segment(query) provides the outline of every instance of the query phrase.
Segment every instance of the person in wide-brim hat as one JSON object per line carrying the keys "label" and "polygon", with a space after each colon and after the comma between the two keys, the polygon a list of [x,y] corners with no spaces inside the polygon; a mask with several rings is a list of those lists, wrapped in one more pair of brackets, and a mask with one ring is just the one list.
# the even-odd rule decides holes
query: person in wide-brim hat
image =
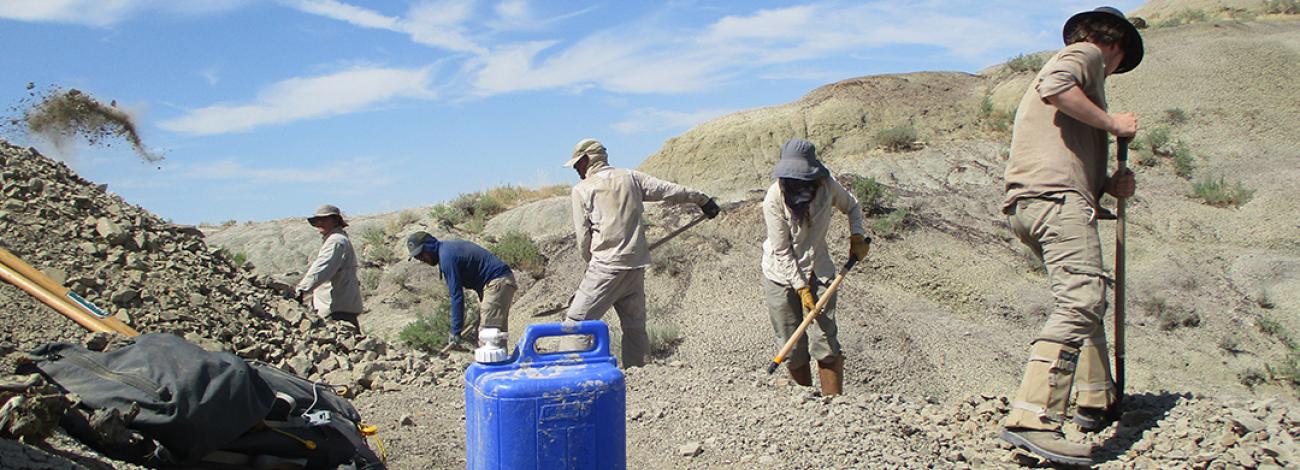
{"label": "person in wide-brim hat", "polygon": [[1140,33],[1134,24],[1118,9],[1107,6],[1103,6],[1090,11],[1078,13],[1067,20],[1062,30],[1063,40],[1067,45],[1087,39],[1088,31],[1079,29],[1082,25],[1099,22],[1113,24],[1122,30],[1122,38],[1118,43],[1124,51],[1124,57],[1118,67],[1112,74],[1121,74],[1132,70],[1138,66],[1144,57],[1144,46]]}
{"label": "person in wide-brim hat", "polygon": [[1104,267],[1097,221],[1110,213],[1099,202],[1107,194],[1119,199],[1133,196],[1136,185],[1133,173],[1126,168],[1109,173],[1109,137],[1132,138],[1138,130],[1137,116],[1130,112],[1110,112],[1104,87],[1108,76],[1131,71],[1141,62],[1144,52],[1139,31],[1118,9],[1103,7],[1071,16],[1063,28],[1064,47],[1043,65],[1018,104],[1007,165],[1002,206],[1009,228],[1037,259],[1044,263],[1054,301],[1053,309],[1032,342],[1020,386],[1013,396],[1001,436],[1007,442],[1059,465],[1085,466],[1093,464],[1092,446],[1069,440],[1061,430],[1065,420],[1073,421],[1082,432],[1102,431],[1114,421],[1118,393],[1110,369],[1104,324],[1110,279]]}

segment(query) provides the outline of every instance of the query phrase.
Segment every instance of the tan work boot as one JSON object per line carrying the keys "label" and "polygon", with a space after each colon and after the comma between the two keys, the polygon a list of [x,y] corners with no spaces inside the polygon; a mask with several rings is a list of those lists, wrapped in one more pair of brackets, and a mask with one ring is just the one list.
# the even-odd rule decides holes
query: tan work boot
{"label": "tan work boot", "polygon": [[819,371],[819,379],[823,396],[830,396],[842,394],[843,358],[838,356],[824,361],[818,361]]}
{"label": "tan work boot", "polygon": [[1088,445],[1079,444],[1068,441],[1061,432],[1049,430],[1036,430],[1021,428],[1007,428],[1001,435],[1002,439],[1020,448],[1033,453],[1053,463],[1077,466],[1089,466],[1093,464],[1091,457],[1092,448]]}
{"label": "tan work boot", "polygon": [[787,363],[787,369],[792,380],[798,385],[807,387],[812,385],[811,378],[811,368],[810,364],[805,364],[797,366],[791,363]]}

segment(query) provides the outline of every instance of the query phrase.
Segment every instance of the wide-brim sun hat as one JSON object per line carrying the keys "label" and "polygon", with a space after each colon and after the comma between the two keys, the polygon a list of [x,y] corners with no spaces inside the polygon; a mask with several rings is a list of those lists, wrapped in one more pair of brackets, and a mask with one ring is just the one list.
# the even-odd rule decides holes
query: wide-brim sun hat
{"label": "wide-brim sun hat", "polygon": [[1063,41],[1068,43],[1070,37],[1073,31],[1083,22],[1090,19],[1104,19],[1115,20],[1125,28],[1124,40],[1121,46],[1124,51],[1124,57],[1114,74],[1121,74],[1132,70],[1138,66],[1144,57],[1144,45],[1139,31],[1120,10],[1113,7],[1103,6],[1090,11],[1078,13],[1067,20],[1062,31]]}
{"label": "wide-brim sun hat", "polygon": [[329,217],[338,217],[340,227],[346,227],[347,224],[342,215],[340,209],[336,206],[329,204],[324,204],[318,208],[312,216],[307,217],[307,220],[310,224],[313,220]]}
{"label": "wide-brim sun hat", "polygon": [[809,141],[802,139],[790,139],[782,145],[780,157],[773,171],[773,178],[790,178],[808,181],[820,179],[830,172],[817,160],[815,146]]}
{"label": "wide-brim sun hat", "polygon": [[598,141],[594,139],[588,138],[580,141],[576,144],[570,159],[564,163],[564,167],[569,168],[573,168],[580,159],[584,157],[591,157],[599,159],[604,159],[607,155],[606,148]]}

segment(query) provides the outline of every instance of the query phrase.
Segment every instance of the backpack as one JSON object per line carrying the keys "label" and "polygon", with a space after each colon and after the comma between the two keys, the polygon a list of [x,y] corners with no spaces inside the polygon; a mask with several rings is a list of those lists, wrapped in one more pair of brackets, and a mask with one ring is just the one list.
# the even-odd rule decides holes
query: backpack
{"label": "backpack", "polygon": [[379,458],[368,447],[358,425],[361,418],[353,406],[324,386],[296,377],[264,364],[249,364],[234,354],[209,352],[171,334],[146,334],[133,338],[133,343],[107,352],[93,352],[75,344],[59,343],[42,346],[32,352],[35,367],[52,382],[81,398],[80,406],[87,411],[114,409],[124,412],[138,406],[138,412],[126,427],[146,437],[142,442],[130,446],[105,444],[85,423],[65,417],[63,424],[68,433],[109,457],[154,467],[227,468],[384,468]]}

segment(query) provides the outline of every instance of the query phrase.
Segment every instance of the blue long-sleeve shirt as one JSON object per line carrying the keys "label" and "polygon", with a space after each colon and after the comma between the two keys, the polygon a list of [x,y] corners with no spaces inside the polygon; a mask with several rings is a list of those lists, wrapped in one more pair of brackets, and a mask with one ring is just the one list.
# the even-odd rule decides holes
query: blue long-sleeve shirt
{"label": "blue long-sleeve shirt", "polygon": [[463,328],[464,310],[463,288],[473,289],[482,298],[484,288],[490,281],[512,274],[512,269],[489,251],[478,245],[468,241],[456,240],[439,241],[434,238],[426,242],[425,250],[438,253],[439,269],[449,289],[451,309],[451,332],[459,334]]}

